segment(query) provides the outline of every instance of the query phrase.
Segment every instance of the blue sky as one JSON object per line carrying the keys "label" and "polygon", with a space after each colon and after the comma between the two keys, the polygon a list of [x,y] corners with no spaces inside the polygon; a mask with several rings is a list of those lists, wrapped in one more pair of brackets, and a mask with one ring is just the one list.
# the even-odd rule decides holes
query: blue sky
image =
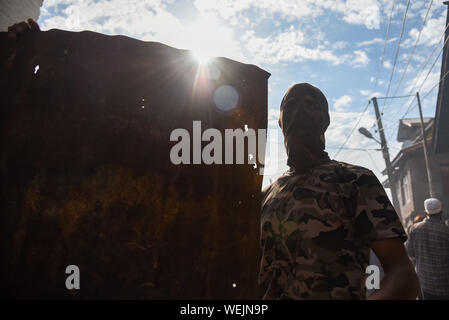
{"label": "blue sky", "polygon": [[[407,95],[421,89],[424,116],[434,117],[441,63],[442,36],[445,28],[447,7],[441,1],[423,0],[411,0],[407,10],[408,0],[235,0],[152,0],[148,1],[130,0],[45,0],[38,23],[43,30],[55,28],[74,31],[90,30],[107,34],[120,34],[147,41],[158,41],[178,48],[191,49],[206,56],[223,56],[243,62],[257,65],[271,73],[268,96],[269,106],[269,145],[267,151],[267,168],[264,185],[277,178],[286,168],[281,134],[277,126],[280,102],[286,89],[292,84],[298,82],[308,82],[320,88],[326,96],[330,105],[331,124],[326,135],[326,148],[332,158],[350,133],[372,96],[383,97],[387,94],[406,10],[406,17],[396,63],[388,95]],[[372,170],[380,179],[384,180],[380,172],[385,166],[377,143],[362,136],[355,130],[344,147],[335,159],[364,166]],[[392,159],[402,146],[395,141],[398,121],[407,111],[411,99],[379,100],[380,108],[384,110],[384,123]],[[373,108],[370,104],[359,125],[367,128],[377,137]],[[382,63],[381,59],[391,12],[391,23]],[[418,117],[417,107],[408,112],[407,117]],[[411,54],[419,35],[419,40],[413,55]]]}

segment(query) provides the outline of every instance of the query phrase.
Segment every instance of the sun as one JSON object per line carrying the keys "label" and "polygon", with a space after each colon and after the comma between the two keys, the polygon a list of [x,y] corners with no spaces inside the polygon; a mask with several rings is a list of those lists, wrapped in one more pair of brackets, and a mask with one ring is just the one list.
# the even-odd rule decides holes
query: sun
{"label": "sun", "polygon": [[185,27],[184,40],[186,45],[185,47],[192,51],[193,57],[202,65],[208,64],[213,57],[224,55],[226,49],[223,40],[223,30],[219,23],[216,19],[209,17],[204,17],[204,16],[191,22]]}
{"label": "sun", "polygon": [[207,65],[212,59],[213,57],[214,56],[208,53],[207,54],[207,50],[197,49],[192,49],[192,54],[195,60],[201,65]]}

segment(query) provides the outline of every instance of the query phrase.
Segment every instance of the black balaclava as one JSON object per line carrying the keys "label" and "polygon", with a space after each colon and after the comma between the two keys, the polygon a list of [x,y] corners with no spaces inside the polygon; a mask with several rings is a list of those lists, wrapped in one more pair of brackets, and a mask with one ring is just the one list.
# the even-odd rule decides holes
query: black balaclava
{"label": "black balaclava", "polygon": [[288,89],[281,103],[279,124],[284,134],[284,141],[288,157],[288,164],[295,172],[302,173],[317,165],[330,161],[328,154],[324,151],[325,147],[325,141],[324,134],[330,122],[327,99],[319,89],[307,83],[300,83],[292,86]]}

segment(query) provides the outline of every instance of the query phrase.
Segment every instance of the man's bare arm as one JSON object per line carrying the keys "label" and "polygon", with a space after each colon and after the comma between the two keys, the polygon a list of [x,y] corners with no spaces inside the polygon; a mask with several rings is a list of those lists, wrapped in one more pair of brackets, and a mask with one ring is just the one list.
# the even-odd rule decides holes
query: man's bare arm
{"label": "man's bare arm", "polygon": [[380,261],[385,273],[385,275],[380,285],[380,289],[374,292],[368,299],[373,300],[398,299],[415,299],[417,295],[419,282],[416,274],[401,239],[397,238],[393,238],[387,239],[373,241],[370,246]]}

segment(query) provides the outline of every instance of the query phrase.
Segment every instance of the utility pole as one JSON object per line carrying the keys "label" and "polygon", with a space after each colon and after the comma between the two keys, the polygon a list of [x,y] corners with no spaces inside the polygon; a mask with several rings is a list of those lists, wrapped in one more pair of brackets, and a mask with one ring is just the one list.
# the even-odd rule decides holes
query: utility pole
{"label": "utility pole", "polygon": [[386,168],[389,181],[390,188],[393,200],[393,204],[397,212],[400,212],[400,205],[397,196],[396,191],[396,184],[393,175],[394,172],[391,166],[390,158],[387,143],[385,138],[384,131],[376,97],[373,97],[372,99],[375,111],[380,138],[381,145],[383,157],[386,165]]}
{"label": "utility pole", "polygon": [[428,156],[427,145],[425,135],[423,118],[422,111],[421,103],[419,94],[417,91],[416,96],[417,98],[420,117],[421,125],[421,130],[423,145],[424,155],[427,173],[428,182],[429,186],[429,192],[431,199],[435,196],[434,192],[432,176],[430,168],[430,164]]}

